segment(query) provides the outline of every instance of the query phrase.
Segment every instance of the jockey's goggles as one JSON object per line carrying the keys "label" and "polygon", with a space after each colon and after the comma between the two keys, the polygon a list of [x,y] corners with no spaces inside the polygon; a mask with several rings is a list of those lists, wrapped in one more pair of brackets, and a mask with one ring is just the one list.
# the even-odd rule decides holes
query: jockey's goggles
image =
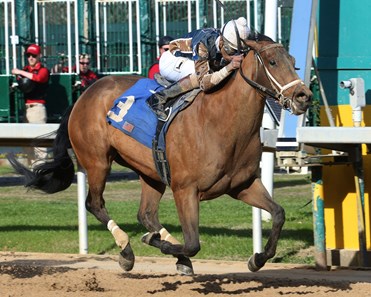
{"label": "jockey's goggles", "polygon": [[[223,41],[223,48],[227,55],[232,56],[236,54],[237,54],[237,49],[233,46],[231,42],[230,42],[223,36],[222,35]],[[246,53],[248,51],[248,47],[245,45],[243,45],[241,51],[240,49],[240,53]]]}
{"label": "jockey's goggles", "polygon": [[222,37],[223,39],[223,48],[226,53],[227,54],[231,56],[232,56],[236,53],[236,49],[232,47],[232,46],[228,40],[226,38]]}

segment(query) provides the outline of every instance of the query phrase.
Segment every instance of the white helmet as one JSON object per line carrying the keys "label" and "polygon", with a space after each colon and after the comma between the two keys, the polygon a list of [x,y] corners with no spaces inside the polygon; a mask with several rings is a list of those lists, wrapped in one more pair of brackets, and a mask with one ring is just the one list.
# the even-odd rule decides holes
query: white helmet
{"label": "white helmet", "polygon": [[[228,45],[234,49],[238,49],[238,40],[240,39],[242,40],[247,39],[250,33],[250,30],[247,24],[247,20],[243,17],[241,17],[236,20],[232,20],[228,22],[223,26],[222,30],[222,34],[224,41],[228,43]],[[239,37],[238,39],[237,33],[238,32]],[[241,46],[243,47],[243,45],[241,42]]]}

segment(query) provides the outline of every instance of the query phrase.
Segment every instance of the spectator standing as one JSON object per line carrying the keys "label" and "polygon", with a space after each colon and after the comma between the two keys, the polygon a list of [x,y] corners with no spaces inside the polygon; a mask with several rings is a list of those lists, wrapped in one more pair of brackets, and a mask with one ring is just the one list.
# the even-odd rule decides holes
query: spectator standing
{"label": "spectator standing", "polygon": [[64,67],[65,67],[65,63],[67,62],[67,58],[64,53],[59,53],[58,56],[58,63],[52,67],[51,72],[53,74],[60,73],[62,72]]}
{"label": "spectator standing", "polygon": [[[49,77],[49,70],[45,67],[44,67],[40,61],[41,57],[41,49],[39,45],[35,44],[31,44],[26,50],[25,54],[27,57],[28,64],[22,69],[15,68],[12,70],[12,74],[17,76],[17,81],[19,89],[23,92],[25,103],[25,123],[41,124],[47,122],[46,99]],[[46,157],[46,148],[35,148],[33,155],[29,151],[29,161],[37,159],[42,159]]]}
{"label": "spectator standing", "polygon": [[[85,53],[84,53],[79,56],[79,69],[80,89],[81,93],[83,92],[98,79],[98,77],[96,73],[90,69],[90,55]],[[62,70],[63,73],[68,73],[70,68],[66,67],[65,66]],[[76,73],[76,65],[72,67],[72,72]]]}
{"label": "spectator standing", "polygon": [[22,70],[16,68],[12,70],[12,74],[17,75],[17,80],[20,90],[23,92],[26,106],[25,121],[29,123],[46,123],[47,119],[47,114],[45,104],[49,78],[49,70],[45,67],[44,67],[40,61],[41,55],[41,48],[36,44],[31,44],[27,49],[25,53],[27,57],[28,63]]}
{"label": "spectator standing", "polygon": [[159,51],[159,57],[157,57],[156,62],[150,66],[148,73],[148,77],[152,79],[153,79],[155,74],[160,72],[159,67],[159,60],[163,53],[169,50],[169,43],[174,39],[170,36],[164,36],[160,38],[158,43]]}

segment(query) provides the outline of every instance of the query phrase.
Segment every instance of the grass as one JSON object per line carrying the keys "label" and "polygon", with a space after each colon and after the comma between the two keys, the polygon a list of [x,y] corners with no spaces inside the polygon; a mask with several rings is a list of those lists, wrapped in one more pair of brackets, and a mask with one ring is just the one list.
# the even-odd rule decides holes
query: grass
{"label": "grass", "polygon": [[0,176],[12,174],[14,171],[13,169],[8,166],[0,166]]}
{"label": "grass", "polygon": [[[5,251],[61,253],[78,253],[77,185],[73,184],[70,188],[65,191],[51,195],[42,194],[36,191],[28,191],[22,186],[1,187],[0,198],[0,250]],[[206,259],[245,260],[252,254],[252,207],[224,196],[215,200],[202,202],[200,206],[200,230],[201,250],[195,258]],[[304,175],[275,175],[274,199],[286,209],[286,221],[273,262],[313,264],[313,241],[311,204],[305,206],[307,202],[311,200],[311,188],[308,176]],[[136,215],[139,207],[140,187],[138,180],[111,182],[107,183],[105,194],[107,208],[111,216],[129,235],[136,256],[163,256],[159,250],[141,243],[140,238],[147,230],[137,222]],[[96,220],[92,215],[88,213],[88,230],[89,254],[115,254],[119,252],[109,231]],[[177,239],[183,240],[174,202],[169,189],[160,204],[159,216],[162,223]],[[263,244],[265,244],[271,228],[271,223],[263,222]]]}

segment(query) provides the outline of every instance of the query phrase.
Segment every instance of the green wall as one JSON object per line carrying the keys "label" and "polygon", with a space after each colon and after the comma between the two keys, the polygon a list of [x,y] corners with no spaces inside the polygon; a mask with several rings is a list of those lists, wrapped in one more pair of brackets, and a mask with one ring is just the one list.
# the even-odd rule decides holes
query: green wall
{"label": "green wall", "polygon": [[318,30],[318,55],[317,64],[324,87],[329,105],[342,105],[349,104],[349,92],[339,88],[340,81],[352,78],[362,77],[365,82],[366,100],[367,104],[371,104],[371,8],[371,0],[359,0],[355,1],[347,0],[319,0],[319,5],[317,26]]}

